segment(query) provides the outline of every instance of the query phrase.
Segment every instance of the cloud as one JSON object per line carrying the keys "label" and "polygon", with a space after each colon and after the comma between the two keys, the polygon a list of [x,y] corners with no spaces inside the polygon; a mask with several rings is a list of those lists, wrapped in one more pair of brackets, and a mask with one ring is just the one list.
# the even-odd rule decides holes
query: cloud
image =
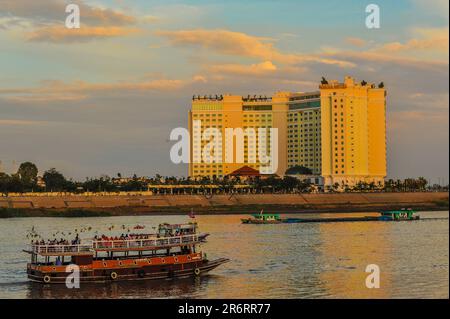
{"label": "cloud", "polygon": [[113,37],[126,36],[137,32],[137,28],[131,26],[137,23],[138,19],[133,16],[114,10],[89,5],[80,0],[71,2],[78,4],[80,8],[81,29],[68,29],[64,27],[64,22],[68,13],[65,12],[67,2],[63,0],[30,1],[26,0],[1,0],[0,17],[0,29],[6,29],[8,30],[16,28],[25,29],[34,29],[26,34],[26,39],[37,42],[69,43],[76,42],[83,42],[94,39],[103,39]]}
{"label": "cloud", "polygon": [[388,54],[384,52],[376,51],[341,51],[330,54],[331,58],[339,59],[353,63],[359,66],[360,62],[371,62],[373,67],[379,66],[388,63],[410,68],[434,71],[441,73],[443,68],[448,67],[448,61],[434,60],[426,60],[392,54]]}
{"label": "cloud", "polygon": [[413,34],[418,37],[411,39],[404,43],[398,42],[393,42],[384,44],[381,48],[376,50],[382,51],[389,52],[395,52],[417,50],[426,50],[437,51],[441,52],[448,53],[449,47],[449,31],[448,27],[444,28],[413,28]]}
{"label": "cloud", "polygon": [[243,33],[220,29],[215,30],[197,29],[193,30],[163,31],[165,30],[156,31],[155,35],[167,38],[172,45],[177,46],[196,46],[211,50],[224,55],[258,58],[263,61],[272,61],[289,64],[306,63],[313,62],[327,64],[334,64],[343,67],[353,67],[354,65],[347,62],[329,58],[324,58],[319,55],[309,55],[284,53],[275,48],[273,44],[273,39],[253,36]]}
{"label": "cloud", "polygon": [[0,125],[11,126],[28,126],[43,125],[47,124],[47,122],[41,121],[21,120],[11,119],[0,119]]}
{"label": "cloud", "polygon": [[354,37],[349,37],[345,39],[347,43],[348,43],[354,46],[358,47],[362,47],[366,45],[367,43],[367,41],[363,39]]}
{"label": "cloud", "polygon": [[125,36],[138,33],[139,29],[135,28],[119,27],[83,27],[76,29],[70,29],[58,26],[42,27],[26,35],[28,41],[43,42],[65,43],[76,42],[82,42],[97,39],[101,39],[113,37]]}
{"label": "cloud", "polygon": [[207,83],[206,77],[198,75],[190,79],[183,80],[171,79],[161,79],[132,82],[104,83],[91,83],[83,81],[75,81],[67,83],[62,81],[56,80],[42,81],[41,85],[36,87],[13,88],[5,89],[0,89],[0,96],[3,95],[5,100],[19,102],[34,102],[38,103],[60,101],[76,101],[85,99],[92,95],[100,93],[114,95],[126,95],[129,93],[145,93],[149,91],[160,91],[160,92],[177,90],[194,83]]}
{"label": "cloud", "polygon": [[[387,132],[389,136],[396,139],[398,138],[397,134],[405,135],[405,133],[412,134],[414,130],[414,126],[411,126],[411,123],[417,123],[416,125],[432,126],[435,128],[442,128],[448,126],[448,111],[446,112],[431,110],[406,110],[404,111],[393,111],[389,113],[387,117]],[[447,137],[448,140],[448,134]]]}
{"label": "cloud", "polygon": [[25,19],[24,19],[17,17],[12,16],[8,16],[2,17],[0,14],[0,30],[7,30],[15,28],[19,28],[30,27],[29,22]]}
{"label": "cloud", "polygon": [[207,82],[207,77],[203,75],[195,75],[193,78],[193,82],[207,83],[208,81]]}
{"label": "cloud", "polygon": [[[65,10],[67,2],[63,0],[50,0],[40,1],[18,0],[1,0],[0,16],[11,16],[29,19],[37,23],[50,23],[61,22],[65,20],[66,16]],[[128,25],[136,23],[136,18],[114,10],[92,6],[85,3],[84,1],[79,0],[77,1],[71,1],[71,3],[78,4],[80,8],[82,23],[88,25],[111,26]]]}
{"label": "cloud", "polygon": [[142,22],[145,23],[153,23],[161,21],[161,17],[152,15],[147,15],[143,17],[139,20]]}
{"label": "cloud", "polygon": [[238,64],[227,64],[213,65],[208,67],[208,71],[215,73],[224,73],[228,74],[247,75],[260,75],[270,73],[272,73],[278,69],[271,61],[267,61],[257,64],[246,65]]}

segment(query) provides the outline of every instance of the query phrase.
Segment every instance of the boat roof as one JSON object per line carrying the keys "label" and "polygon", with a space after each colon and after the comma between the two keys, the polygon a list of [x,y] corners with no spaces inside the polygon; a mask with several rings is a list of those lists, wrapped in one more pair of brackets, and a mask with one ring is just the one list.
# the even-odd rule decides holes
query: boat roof
{"label": "boat roof", "polygon": [[399,210],[389,211],[385,211],[381,212],[381,214],[386,215],[392,215],[408,213],[416,213],[416,211],[409,209],[405,210]]}
{"label": "boat roof", "polygon": [[279,217],[279,214],[275,213],[274,214],[264,213],[263,214],[259,213],[254,213],[256,214],[252,214],[252,216],[257,217]]}
{"label": "boat roof", "polygon": [[[187,234],[176,236],[161,237],[157,234],[153,233],[137,235],[141,238],[125,239],[121,239],[116,236],[105,239],[100,237],[87,239],[78,244],[46,244],[32,243],[29,248],[23,251],[31,254],[35,254],[45,256],[64,256],[87,255],[92,255],[97,251],[133,251],[154,250],[179,246],[192,245],[198,244],[204,234]],[[159,225],[159,229],[195,229],[197,225],[196,221],[183,224],[175,224],[163,223]]]}
{"label": "boat roof", "polygon": [[142,239],[133,239],[125,240],[121,239],[117,240],[104,240],[100,239],[96,240],[92,240],[88,243],[74,245],[44,244],[32,244],[30,248],[24,251],[31,254],[35,254],[43,256],[64,256],[87,255],[92,255],[96,252],[103,251],[139,251],[156,250],[180,246],[195,245],[199,243],[206,237],[205,234],[190,234],[186,235],[165,237],[154,237]]}
{"label": "boat roof", "polygon": [[197,223],[176,224],[172,224],[164,223],[159,225],[159,228],[172,229],[186,229],[195,228],[197,227]]}

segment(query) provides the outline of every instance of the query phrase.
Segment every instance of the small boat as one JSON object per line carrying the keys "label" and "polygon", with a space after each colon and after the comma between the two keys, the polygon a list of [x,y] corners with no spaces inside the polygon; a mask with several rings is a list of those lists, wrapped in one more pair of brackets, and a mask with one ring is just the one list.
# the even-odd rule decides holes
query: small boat
{"label": "small boat", "polygon": [[209,260],[203,252],[197,250],[197,246],[205,240],[208,234],[197,234],[197,223],[189,223],[187,224],[161,224],[157,234],[138,234],[119,239],[105,236],[92,238],[86,241],[78,239],[71,243],[67,242],[63,244],[39,242],[32,243],[29,249],[23,251],[31,254],[31,262],[27,264],[27,274],[30,281],[46,284],[64,284],[69,274],[67,266],[79,266],[80,282],[102,283],[116,281],[127,281],[176,278],[183,277],[195,277],[200,276],[230,260],[226,258],[221,258]]}
{"label": "small boat", "polygon": [[241,219],[242,223],[247,224],[275,224],[282,223],[282,221],[279,215],[280,214],[265,214],[262,213],[258,214],[252,214],[252,218]]}
{"label": "small boat", "polygon": [[390,221],[410,221],[419,220],[420,216],[413,210],[409,209],[403,209],[396,211],[388,211],[380,212],[380,216],[368,216],[334,217],[318,217],[296,218],[280,218],[278,214],[253,214],[253,218],[241,219],[243,224],[263,224],[286,223],[290,224],[299,223],[319,223],[342,222],[357,222]]}
{"label": "small boat", "polygon": [[379,218],[380,221],[406,221],[419,220],[420,216],[415,214],[417,212],[411,209],[403,209],[401,210],[387,211],[381,212],[381,216]]}

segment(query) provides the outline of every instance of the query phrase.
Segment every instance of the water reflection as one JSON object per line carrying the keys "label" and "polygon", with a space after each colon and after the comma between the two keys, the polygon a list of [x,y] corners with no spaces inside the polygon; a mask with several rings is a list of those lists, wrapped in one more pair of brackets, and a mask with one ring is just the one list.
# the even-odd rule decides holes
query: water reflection
{"label": "water reflection", "polygon": [[[320,277],[325,284],[327,292],[330,296],[346,298],[389,298],[391,289],[391,271],[390,267],[392,258],[391,252],[392,242],[392,228],[389,223],[377,222],[357,222],[353,223],[326,223],[320,224],[321,245],[317,248],[320,253],[323,267]],[[377,264],[380,268],[380,285],[383,289],[367,288],[365,283],[366,277],[370,274],[365,272],[366,268],[370,264]]]}
{"label": "water reflection", "polygon": [[43,285],[36,283],[28,283],[27,288],[27,297],[40,299],[49,298],[57,298],[61,299],[70,298],[76,298],[81,299],[88,298],[95,299],[118,298],[172,298],[177,297],[182,298],[186,298],[196,294],[196,291],[200,288],[202,284],[208,284],[209,276],[198,278],[188,278],[164,280],[153,280],[130,282],[110,282],[102,284],[92,284],[94,283],[81,284],[80,289],[69,289],[64,285]]}

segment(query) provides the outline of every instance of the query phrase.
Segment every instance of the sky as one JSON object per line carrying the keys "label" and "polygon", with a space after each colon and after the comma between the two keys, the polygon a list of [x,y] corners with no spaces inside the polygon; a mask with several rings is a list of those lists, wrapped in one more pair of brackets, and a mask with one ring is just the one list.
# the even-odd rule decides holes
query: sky
{"label": "sky", "polygon": [[[0,0],[0,167],[9,174],[23,161],[35,162],[42,172],[54,166],[68,177],[81,180],[88,176],[114,175],[187,175],[187,164],[172,164],[168,153],[174,142],[169,140],[170,131],[177,127],[186,127],[192,94],[272,94],[277,91],[291,91],[296,92],[317,90],[321,76],[342,81],[346,74],[371,83],[384,82],[387,90],[387,153],[389,178],[426,177],[433,183],[448,181],[449,171],[449,21],[447,0],[377,0],[285,1],[265,0],[251,1],[93,0],[76,1],[54,0]],[[69,2],[80,5],[81,29],[67,29],[64,25],[66,18],[65,7]],[[367,29],[365,7],[372,2],[380,7],[380,29]]]}

